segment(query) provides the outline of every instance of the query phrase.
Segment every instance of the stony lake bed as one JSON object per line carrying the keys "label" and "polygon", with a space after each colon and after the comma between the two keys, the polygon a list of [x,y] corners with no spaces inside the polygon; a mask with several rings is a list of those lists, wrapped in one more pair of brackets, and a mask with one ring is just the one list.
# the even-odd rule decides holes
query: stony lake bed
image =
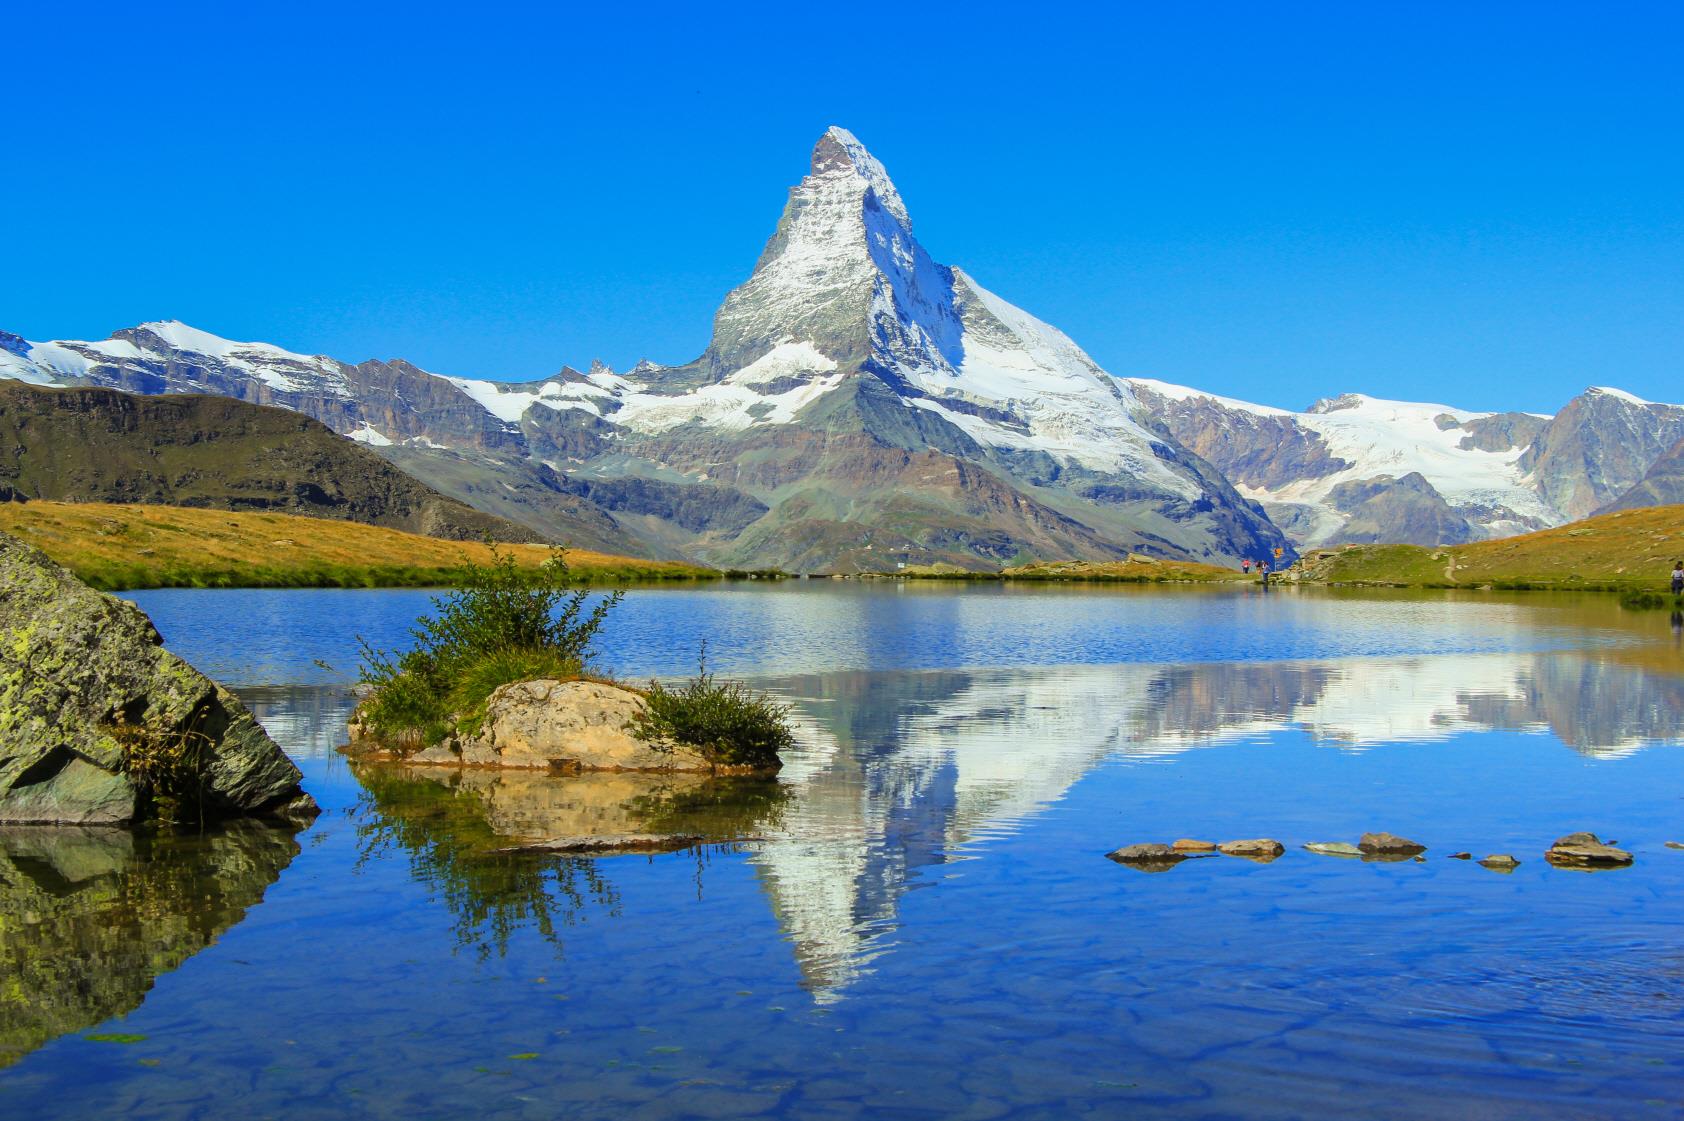
{"label": "stony lake bed", "polygon": [[[182,838],[64,829],[0,832],[0,1110],[9,1116],[258,1117],[1111,1117],[1661,1118],[1684,1110],[1684,850],[1684,677],[1680,632],[1668,612],[1623,612],[1610,597],[802,583],[631,591],[604,634],[603,661],[628,680],[689,673],[703,637],[715,668],[770,690],[793,706],[800,741],[775,780],[528,774],[354,763],[342,755],[358,635],[395,646],[427,599],[420,591],[133,592],[175,652],[233,688],[301,767],[323,815],[302,832],[242,825]],[[1274,859],[1206,856],[1148,876],[1104,857],[1124,844],[1278,839]],[[549,837],[595,833],[699,836],[680,851],[593,857],[498,851]],[[1619,842],[1632,866],[1587,872],[1551,866],[1545,849],[1578,830]],[[1364,860],[1304,850],[1384,831],[1426,845],[1422,860]],[[1500,873],[1478,862],[1499,852],[1521,861]]]}

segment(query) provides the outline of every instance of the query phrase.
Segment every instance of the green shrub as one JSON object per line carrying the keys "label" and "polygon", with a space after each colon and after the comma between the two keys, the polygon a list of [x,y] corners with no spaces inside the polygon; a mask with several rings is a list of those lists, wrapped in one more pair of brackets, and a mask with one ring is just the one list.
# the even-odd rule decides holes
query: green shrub
{"label": "green shrub", "polygon": [[432,601],[436,614],[421,617],[412,631],[415,647],[401,654],[376,650],[359,637],[363,663],[360,676],[369,693],[360,707],[360,719],[376,737],[394,746],[419,746],[439,741],[451,731],[477,731],[488,695],[501,684],[540,677],[576,677],[588,672],[597,632],[622,595],[616,591],[591,607],[589,589],[569,589],[569,573],[562,550],[554,549],[549,560],[536,568],[523,568],[488,541],[493,559],[485,566],[467,560],[454,577],[455,588]]}
{"label": "green shrub", "polygon": [[1620,600],[1621,605],[1629,609],[1661,609],[1670,608],[1674,610],[1684,609],[1684,597],[1652,591],[1632,591],[1622,596]]}
{"label": "green shrub", "polygon": [[737,681],[720,682],[706,669],[704,645],[696,676],[675,689],[652,681],[646,695],[646,709],[634,721],[632,731],[638,738],[655,745],[675,743],[692,747],[714,764],[766,768],[778,766],[780,752],[794,745],[787,707]]}

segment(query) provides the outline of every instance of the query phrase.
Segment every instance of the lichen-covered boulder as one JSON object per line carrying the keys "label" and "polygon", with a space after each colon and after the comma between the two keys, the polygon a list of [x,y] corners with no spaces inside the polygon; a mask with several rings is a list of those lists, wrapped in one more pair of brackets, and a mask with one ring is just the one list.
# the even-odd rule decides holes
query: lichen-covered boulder
{"label": "lichen-covered boulder", "polygon": [[232,694],[165,650],[149,618],[135,606],[89,588],[37,550],[0,533],[0,823],[126,824],[148,816],[165,798],[191,801],[190,812],[208,817],[261,814],[295,817],[315,813],[314,803],[300,790],[300,772]]}

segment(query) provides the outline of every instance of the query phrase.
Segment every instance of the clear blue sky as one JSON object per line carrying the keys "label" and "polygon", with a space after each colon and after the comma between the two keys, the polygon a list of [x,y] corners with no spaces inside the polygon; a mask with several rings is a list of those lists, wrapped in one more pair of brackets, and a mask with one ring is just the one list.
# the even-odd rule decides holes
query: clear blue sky
{"label": "clear blue sky", "polygon": [[641,357],[680,363],[703,350],[719,299],[747,275],[818,135],[832,122],[851,128],[889,166],[931,254],[1069,333],[1113,373],[1155,376],[1289,408],[1341,391],[1550,412],[1587,384],[1613,384],[1657,400],[1684,399],[1684,3],[1161,3],[1148,4],[618,5],[22,5],[7,14],[0,195],[7,266],[0,281],[0,327],[35,339],[96,337],[158,317],[348,360],[401,356],[443,373],[524,379],[600,357],[621,368]]}

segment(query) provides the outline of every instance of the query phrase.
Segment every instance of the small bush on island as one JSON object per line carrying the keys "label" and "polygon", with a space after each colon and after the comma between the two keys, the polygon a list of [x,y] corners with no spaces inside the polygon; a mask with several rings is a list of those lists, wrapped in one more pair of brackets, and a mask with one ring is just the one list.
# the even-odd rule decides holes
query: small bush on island
{"label": "small bush on island", "polygon": [[477,732],[487,698],[499,685],[540,678],[570,679],[588,676],[596,634],[623,594],[615,591],[592,606],[590,590],[571,587],[564,551],[558,548],[537,568],[524,568],[488,540],[492,561],[483,565],[465,559],[453,590],[432,600],[436,615],[421,617],[412,631],[416,646],[402,655],[377,650],[359,637],[363,663],[360,676],[369,693],[360,707],[360,721],[378,738],[396,746],[424,746],[452,734]]}
{"label": "small bush on island", "polygon": [[652,745],[675,742],[694,748],[714,765],[774,768],[779,765],[779,753],[794,744],[788,708],[764,693],[756,693],[740,681],[719,682],[706,668],[706,647],[704,642],[696,676],[674,689],[652,681],[645,695],[647,707],[634,723],[633,734]]}

